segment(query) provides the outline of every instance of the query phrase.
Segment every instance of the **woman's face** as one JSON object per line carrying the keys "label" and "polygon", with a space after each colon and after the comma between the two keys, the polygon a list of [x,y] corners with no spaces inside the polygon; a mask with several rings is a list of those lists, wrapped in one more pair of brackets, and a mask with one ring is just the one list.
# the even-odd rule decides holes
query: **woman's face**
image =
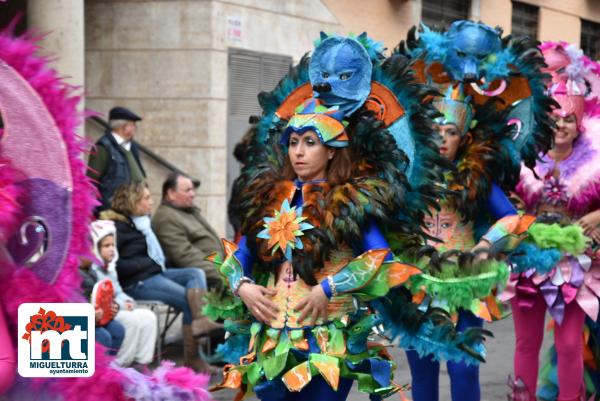
{"label": "woman's face", "polygon": [[306,182],[325,178],[329,161],[333,158],[336,150],[322,144],[314,131],[307,131],[302,134],[292,133],[289,140],[288,154],[291,162],[292,167],[297,176],[301,181]]}
{"label": "woman's face", "polygon": [[136,215],[141,216],[147,215],[151,214],[153,205],[153,202],[148,188],[144,188],[142,197],[137,206]]}
{"label": "woman's face", "polygon": [[460,133],[457,127],[453,124],[444,124],[442,125],[437,125],[436,127],[439,134],[442,138],[442,143],[440,147],[440,153],[450,161],[454,161],[456,157],[457,152],[460,142],[461,138]]}
{"label": "woman's face", "polygon": [[567,146],[572,147],[574,142],[578,135],[577,124],[576,118],[574,114],[570,114],[564,117],[562,117],[556,114],[551,114],[556,124],[556,128],[554,132],[554,136],[555,146]]}

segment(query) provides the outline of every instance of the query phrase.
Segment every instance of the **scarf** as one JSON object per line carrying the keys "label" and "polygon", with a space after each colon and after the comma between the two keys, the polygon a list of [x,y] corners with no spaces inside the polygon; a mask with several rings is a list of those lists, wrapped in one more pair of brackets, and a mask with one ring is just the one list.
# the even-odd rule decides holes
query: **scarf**
{"label": "scarf", "polygon": [[158,264],[164,271],[165,265],[165,256],[162,249],[160,244],[156,236],[151,227],[151,221],[150,216],[146,215],[144,216],[132,216],[132,220],[135,226],[139,231],[143,233],[145,237],[148,250],[148,256]]}

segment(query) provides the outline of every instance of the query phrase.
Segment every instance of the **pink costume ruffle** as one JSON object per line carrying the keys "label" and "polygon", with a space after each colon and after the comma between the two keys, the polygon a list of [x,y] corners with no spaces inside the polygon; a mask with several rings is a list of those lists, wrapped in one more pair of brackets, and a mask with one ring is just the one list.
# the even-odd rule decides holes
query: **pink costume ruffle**
{"label": "pink costume ruffle", "polygon": [[600,305],[598,298],[600,294],[600,262],[596,261],[592,264],[592,259],[586,253],[577,257],[565,255],[550,272],[541,274],[533,269],[526,272],[511,274],[507,285],[500,297],[501,301],[507,301],[517,296],[518,306],[526,309],[531,308],[538,293],[542,295],[553,318],[560,324],[563,320],[565,306],[575,301],[587,315],[596,322]]}

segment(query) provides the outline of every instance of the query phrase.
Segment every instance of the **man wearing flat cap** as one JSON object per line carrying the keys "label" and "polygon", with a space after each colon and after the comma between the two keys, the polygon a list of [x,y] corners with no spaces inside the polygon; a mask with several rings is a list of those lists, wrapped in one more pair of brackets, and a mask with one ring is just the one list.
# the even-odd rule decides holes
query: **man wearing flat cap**
{"label": "man wearing flat cap", "polygon": [[133,141],[136,130],[136,123],[142,120],[142,118],[126,108],[116,106],[109,111],[109,124],[110,128],[96,143],[95,150],[90,154],[88,176],[93,180],[99,191],[102,203],[96,210],[96,214],[103,210],[109,209],[111,200],[116,188],[125,183],[145,180],[146,175],[140,160],[138,145]]}

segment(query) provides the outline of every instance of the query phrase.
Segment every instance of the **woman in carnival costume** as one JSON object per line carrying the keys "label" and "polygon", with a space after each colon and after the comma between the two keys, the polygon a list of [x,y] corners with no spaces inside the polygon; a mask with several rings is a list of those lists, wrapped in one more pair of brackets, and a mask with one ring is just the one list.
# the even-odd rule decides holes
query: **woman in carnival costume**
{"label": "woman in carnival costume", "polygon": [[517,191],[528,212],[537,213],[538,219],[530,231],[530,237],[511,258],[513,272],[504,297],[511,300],[516,334],[516,346],[514,364],[513,400],[534,400],[539,366],[539,353],[543,338],[545,312],[547,308],[554,320],[554,341],[557,357],[557,373],[558,391],[557,400],[580,400],[585,394],[582,382],[583,374],[583,329],[586,315],[595,322],[598,314],[600,290],[600,267],[589,244],[600,241],[600,193],[598,184],[600,180],[599,143],[596,137],[598,128],[598,102],[595,93],[589,95],[587,105],[585,97],[590,86],[587,77],[590,71],[580,50],[569,44],[549,42],[541,46],[552,80],[548,92],[560,106],[551,113],[556,123],[553,147],[533,170],[523,169]]}
{"label": "woman in carnival costume", "polygon": [[[94,376],[87,378],[17,378],[10,387],[9,383],[14,374],[14,365],[10,362],[16,353],[17,344],[12,341],[29,341],[16,336],[19,332],[17,310],[21,303],[85,302],[80,292],[78,266],[81,257],[90,257],[89,225],[94,203],[94,188],[86,177],[81,152],[85,144],[74,133],[83,116],[75,110],[79,100],[74,88],[61,81],[57,73],[48,66],[48,60],[37,55],[37,39],[29,36],[15,38],[5,31],[0,36],[0,109],[4,129],[0,133],[0,305],[5,319],[0,319],[0,348],[3,354],[9,352],[9,364],[0,364],[2,391],[8,400],[147,400],[161,399],[184,400],[210,400],[206,388],[209,378],[205,375],[197,375],[187,368],[176,368],[166,362],[150,376],[117,366],[112,357],[106,356],[101,345],[96,344],[96,363]],[[59,319],[46,314],[47,320],[41,330],[54,328]]]}
{"label": "woman in carnival costume", "polygon": [[[444,96],[433,103],[443,116],[436,119],[438,132],[442,139],[440,152],[452,163],[445,172],[445,182],[448,192],[440,202],[440,211],[432,210],[431,215],[425,219],[428,234],[434,239],[428,241],[428,245],[417,251],[415,264],[423,270],[423,274],[411,278],[410,287],[416,300],[420,300],[422,307],[432,306],[444,309],[457,318],[457,330],[462,331],[469,327],[482,327],[484,322],[502,318],[502,313],[495,292],[502,289],[508,277],[508,265],[492,257],[492,251],[507,251],[507,247],[500,244],[507,233],[522,234],[526,231],[528,224],[527,218],[522,220],[496,181],[501,178],[506,159],[498,139],[503,136],[489,131],[482,120],[484,113],[479,113],[480,118],[475,129],[474,111],[469,98],[465,98],[459,83],[455,86],[449,85]],[[411,370],[413,400],[418,401],[435,401],[439,399],[439,363],[435,355],[419,356],[415,350],[408,350],[407,355]],[[479,364],[469,361],[457,362],[449,361],[447,365],[450,378],[452,400],[480,400]],[[495,223],[483,236],[476,233],[489,226],[488,219]],[[496,113],[488,113],[488,117],[497,117]]]}
{"label": "woman in carnival costume", "polygon": [[[406,311],[386,297],[411,276],[419,273],[418,269],[394,261],[386,236],[393,228],[406,233],[418,233],[426,207],[435,201],[436,189],[428,185],[407,185],[407,158],[413,168],[410,173],[427,177],[424,166],[438,157],[426,135],[432,111],[421,101],[427,90],[411,82],[407,63],[398,59],[384,64],[379,52],[368,53],[370,43],[364,34],[354,39],[324,35],[309,64],[306,57],[271,93],[259,95],[264,114],[250,143],[248,162],[241,173],[244,181],[241,208],[243,238],[238,245],[225,242],[226,257],[214,259],[232,292],[242,300],[242,317],[219,305],[221,316],[232,318],[224,326],[242,343],[243,355],[225,368],[223,384],[216,387],[239,389],[238,399],[253,390],[261,400],[322,399],[345,400],[353,380],[357,380],[359,389],[377,399],[393,394],[401,388],[391,381],[394,364],[382,345],[367,340],[373,328],[383,322],[394,325],[393,309],[406,316]],[[461,338],[452,335],[452,326],[446,324],[440,331],[448,334],[436,344],[437,349],[453,348],[457,360],[464,356],[459,346],[474,347],[481,341],[481,337]],[[432,322],[423,325],[422,317],[413,308],[412,323],[419,337],[437,333]],[[394,132],[404,138],[403,146],[420,135],[424,138],[422,149],[403,152]],[[403,215],[401,210],[410,202],[423,202]],[[370,310],[368,302],[375,300],[382,317]],[[411,105],[411,110],[398,103],[398,98]]]}
{"label": "woman in carnival costume", "polygon": [[[427,241],[430,245],[412,252],[412,257],[424,273],[411,279],[411,291],[424,307],[440,307],[457,316],[458,331],[468,327],[481,327],[484,320],[491,321],[503,317],[495,294],[502,289],[508,277],[508,266],[495,258],[496,254],[509,252],[524,238],[533,218],[529,216],[520,217],[504,193],[516,186],[522,158],[528,164],[535,163],[536,151],[546,149],[550,142],[542,134],[548,132],[549,120],[542,111],[548,109],[550,101],[543,93],[542,59],[533,42],[524,39],[502,40],[500,31],[483,24],[470,21],[457,21],[446,31],[436,32],[423,25],[416,38],[416,29],[411,30],[406,43],[402,42],[396,52],[415,59],[414,67],[420,80],[438,87],[443,97],[434,100],[434,104],[443,116],[437,119],[439,133],[444,137],[440,151],[452,163],[445,168],[443,184],[448,188],[439,212],[434,211],[427,221],[430,235],[439,241]],[[412,351],[407,351],[411,367],[413,396],[416,401],[435,400],[439,399],[439,365],[434,354],[420,358]],[[480,400],[478,365],[466,362],[448,362],[452,400]]]}

